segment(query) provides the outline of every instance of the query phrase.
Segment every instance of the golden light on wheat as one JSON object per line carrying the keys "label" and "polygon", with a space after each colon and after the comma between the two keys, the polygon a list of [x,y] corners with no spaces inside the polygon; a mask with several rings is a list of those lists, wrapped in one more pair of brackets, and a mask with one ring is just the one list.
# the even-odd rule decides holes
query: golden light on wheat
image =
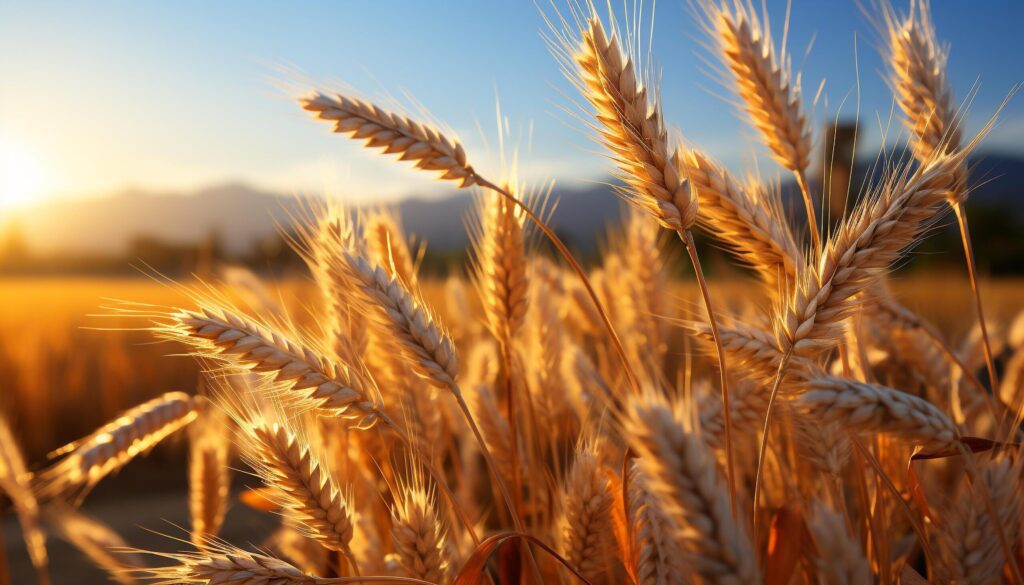
{"label": "golden light on wheat", "polygon": [[[657,84],[640,63],[629,34],[588,4],[552,25],[551,46],[577,90],[590,127],[608,157],[630,210],[608,238],[599,266],[585,270],[547,223],[539,195],[512,177],[482,176],[461,142],[447,131],[353,96],[316,90],[298,104],[337,133],[475,192],[468,278],[453,276],[441,289],[419,273],[420,250],[391,209],[353,210],[334,200],[296,213],[292,242],[313,278],[312,326],[298,323],[268,294],[247,310],[211,285],[187,289],[185,307],[116,303],[108,311],[201,360],[207,379],[204,397],[173,391],[128,410],[102,428],[56,451],[45,470],[30,472],[8,427],[0,419],[0,486],[12,502],[41,581],[47,579],[46,533],[68,540],[120,582],[277,584],[392,583],[786,584],[1023,583],[1019,569],[1024,550],[1020,425],[1024,403],[1024,319],[1006,333],[987,326],[977,300],[978,333],[958,349],[892,294],[887,275],[951,208],[961,223],[968,260],[971,256],[965,217],[967,160],[988,130],[964,138],[926,2],[905,16],[883,6],[890,80],[908,129],[913,163],[891,163],[832,231],[819,230],[808,171],[814,141],[788,54],[773,41],[767,17],[742,0],[703,0],[695,11],[747,118],[781,170],[794,175],[806,220],[793,222],[777,184],[737,176],[698,145],[677,145],[669,136]],[[192,521],[183,552],[140,554],[109,528],[75,510],[96,485],[186,426],[190,443],[188,506]],[[245,468],[264,485],[243,494],[245,504],[280,515],[282,527],[259,549],[221,540],[234,467]],[[700,228],[746,267],[759,300],[725,299],[705,281],[692,233]],[[667,268],[677,246],[691,263],[702,310],[681,311]],[[531,243],[544,237],[559,254],[545,254]],[[998,346],[1007,356],[997,377]],[[974,372],[988,368],[987,388]]]}

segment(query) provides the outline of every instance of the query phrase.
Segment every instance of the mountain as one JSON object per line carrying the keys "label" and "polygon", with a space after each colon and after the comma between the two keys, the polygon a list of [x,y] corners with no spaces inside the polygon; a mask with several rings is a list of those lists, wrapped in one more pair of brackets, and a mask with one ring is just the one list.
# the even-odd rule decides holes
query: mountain
{"label": "mountain", "polygon": [[[171,244],[195,243],[215,233],[228,252],[239,255],[290,223],[302,204],[298,199],[255,189],[241,183],[230,183],[185,194],[152,193],[139,190],[129,190],[106,198],[65,200],[47,203],[30,210],[19,218],[18,224],[30,250],[43,253],[122,254],[134,238],[145,237]],[[464,220],[472,209],[473,199],[469,192],[457,191],[446,197],[430,199],[410,198],[397,204],[407,231],[427,241],[431,249],[446,250],[465,246],[467,239]],[[581,242],[586,248],[593,244],[593,231],[618,215],[620,204],[609,186],[596,186],[587,190],[562,192],[554,217],[556,228],[569,242]]]}
{"label": "mountain", "polygon": [[[75,199],[50,202],[26,211],[18,221],[30,250],[45,253],[122,254],[134,238],[146,237],[172,244],[194,243],[215,233],[230,253],[241,254],[289,223],[298,203],[295,198],[256,189],[241,183],[229,183],[184,194],[159,193],[131,190],[100,199]],[[596,233],[619,216],[621,204],[608,185],[596,184],[588,188],[574,190],[556,189],[558,204],[553,215],[553,226],[569,244],[584,250],[593,250]],[[471,209],[472,197],[468,192],[454,190],[450,196],[428,199],[412,197],[397,205],[408,231],[427,241],[432,250],[439,251],[463,247],[466,242],[465,218]],[[990,154],[972,161],[972,181],[976,186],[969,201],[978,208],[997,209],[1019,224],[1024,222],[1024,196],[1019,191],[1024,182],[1024,158]],[[868,165],[860,164],[854,172],[855,178],[868,174]],[[792,196],[793,188],[783,184],[783,190]]]}

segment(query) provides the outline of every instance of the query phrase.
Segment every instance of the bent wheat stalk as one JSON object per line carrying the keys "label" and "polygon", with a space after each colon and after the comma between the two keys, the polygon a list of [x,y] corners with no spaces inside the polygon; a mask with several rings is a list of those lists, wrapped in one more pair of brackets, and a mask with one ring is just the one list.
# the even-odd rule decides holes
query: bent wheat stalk
{"label": "bent wheat stalk", "polygon": [[659,100],[649,100],[647,89],[639,81],[634,62],[622,49],[615,34],[609,37],[599,17],[593,13],[581,34],[581,43],[571,56],[576,65],[574,82],[594,111],[599,139],[608,149],[618,168],[617,176],[627,185],[622,195],[631,203],[650,212],[661,225],[677,233],[691,260],[717,347],[725,424],[727,472],[731,506],[735,516],[736,484],[726,358],[721,346],[716,317],[690,230],[696,221],[698,210],[698,201],[680,171],[680,151],[670,152]]}
{"label": "bent wheat stalk", "polygon": [[[306,110],[317,113],[319,120],[339,120],[334,132],[349,134],[354,138],[364,137],[360,132],[352,129],[365,127],[372,136],[365,144],[369,147],[384,148],[384,152],[404,152],[402,160],[419,160],[427,156],[432,163],[425,168],[448,165],[438,169],[445,173],[440,178],[459,181],[462,188],[475,184],[498,193],[520,208],[553,245],[581,281],[596,309],[600,315],[624,368],[627,377],[635,390],[640,389],[627,354],[586,274],[567,247],[544,220],[513,194],[480,176],[466,160],[464,150],[459,142],[421,124],[407,119],[403,116],[385,111],[378,107],[340,95],[333,98],[320,93],[300,99],[300,105]],[[404,153],[408,149],[412,154]],[[346,120],[344,125],[339,122]]]}
{"label": "bent wheat stalk", "polygon": [[[910,133],[911,148],[916,158],[923,163],[940,154],[955,152],[961,145],[961,131],[952,92],[946,76],[947,53],[937,40],[928,2],[913,6],[912,13],[900,21],[886,4],[884,12],[889,53],[890,81]],[[968,194],[966,160],[959,167],[955,186],[948,192],[948,201],[958,222],[968,274],[980,327],[989,381],[994,389],[999,386],[981,295],[978,285],[976,265],[964,203]]]}

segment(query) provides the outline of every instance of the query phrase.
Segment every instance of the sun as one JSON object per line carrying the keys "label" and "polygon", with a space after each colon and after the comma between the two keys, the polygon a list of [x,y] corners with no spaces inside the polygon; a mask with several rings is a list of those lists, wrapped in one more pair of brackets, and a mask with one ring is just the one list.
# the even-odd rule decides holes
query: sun
{"label": "sun", "polygon": [[7,209],[22,207],[34,202],[42,193],[45,186],[45,175],[39,162],[26,150],[13,142],[0,138],[0,208]]}

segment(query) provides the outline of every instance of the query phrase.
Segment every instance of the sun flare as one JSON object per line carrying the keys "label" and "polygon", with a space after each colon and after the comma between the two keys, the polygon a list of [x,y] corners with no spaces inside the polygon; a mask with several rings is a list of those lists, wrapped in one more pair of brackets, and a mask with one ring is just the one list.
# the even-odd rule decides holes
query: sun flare
{"label": "sun flare", "polygon": [[33,202],[41,195],[45,185],[45,175],[42,167],[36,158],[21,146],[13,142],[0,138],[0,208],[7,209],[21,207]]}

